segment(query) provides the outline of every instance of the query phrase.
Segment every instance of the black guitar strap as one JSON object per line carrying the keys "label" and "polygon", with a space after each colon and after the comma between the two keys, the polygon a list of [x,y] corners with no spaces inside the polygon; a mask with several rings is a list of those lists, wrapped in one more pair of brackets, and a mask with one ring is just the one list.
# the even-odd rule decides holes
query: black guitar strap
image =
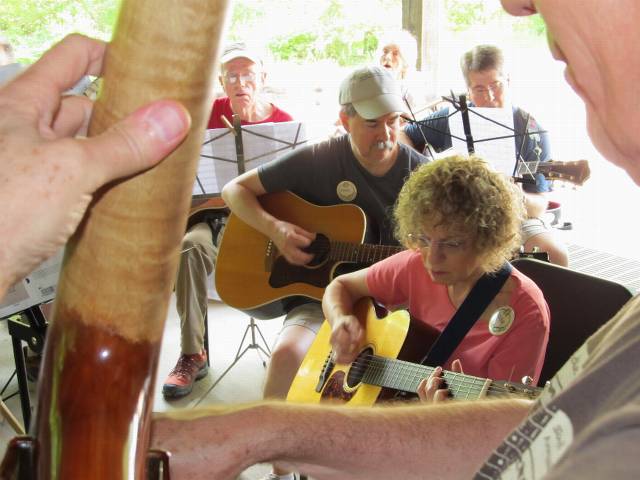
{"label": "black guitar strap", "polygon": [[432,366],[443,366],[474,324],[495,297],[511,274],[513,266],[507,261],[497,272],[483,275],[476,283],[449,322],[435,341],[427,355],[422,359],[421,364]]}

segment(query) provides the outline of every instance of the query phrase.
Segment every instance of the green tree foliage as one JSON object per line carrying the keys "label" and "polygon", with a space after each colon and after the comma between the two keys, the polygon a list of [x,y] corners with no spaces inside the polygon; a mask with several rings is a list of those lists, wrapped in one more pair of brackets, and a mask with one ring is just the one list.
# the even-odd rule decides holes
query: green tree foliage
{"label": "green tree foliage", "polygon": [[105,39],[109,38],[116,16],[120,1],[116,0],[1,0],[0,5],[0,34],[4,35],[14,46],[19,60],[29,62],[40,56],[42,52],[69,33],[78,32]]}
{"label": "green tree foliage", "polygon": [[[343,66],[350,66],[373,60],[381,32],[387,28],[399,28],[402,0],[306,0],[302,1],[280,0],[234,0],[226,40],[252,40],[266,46],[277,60],[304,62],[323,60],[332,60]],[[104,39],[109,39],[121,0],[0,0],[0,34],[11,40],[20,61],[29,62],[40,56],[42,52],[71,32],[78,32]],[[477,0],[444,0],[450,29],[463,31],[479,24],[487,24],[503,14],[498,1],[488,2]],[[544,33],[544,24],[538,15],[519,21],[515,29],[539,36]]]}
{"label": "green tree foliage", "polygon": [[446,8],[448,20],[451,26],[454,31],[462,31],[467,29],[476,24],[482,23],[486,23],[487,19],[487,12],[485,8],[485,2],[478,0],[446,0]]}
{"label": "green tree foliage", "polygon": [[[375,24],[364,22],[359,18],[354,18],[345,13],[345,2],[338,0],[329,0],[315,23],[311,25],[311,30],[277,36],[268,45],[271,52],[277,59],[290,60],[301,62],[313,60],[332,60],[343,66],[351,66],[371,61],[378,45],[378,36],[385,26],[381,23]],[[396,1],[395,8],[400,9],[400,1]]]}
{"label": "green tree foliage", "polygon": [[[491,22],[508,16],[504,11],[498,2],[488,2],[480,0],[446,0],[445,6],[449,25],[451,30],[461,32],[478,25],[485,25]],[[513,22],[513,26],[514,30],[537,36],[541,36],[545,34],[546,28],[542,19],[539,15],[536,15],[522,18]]]}

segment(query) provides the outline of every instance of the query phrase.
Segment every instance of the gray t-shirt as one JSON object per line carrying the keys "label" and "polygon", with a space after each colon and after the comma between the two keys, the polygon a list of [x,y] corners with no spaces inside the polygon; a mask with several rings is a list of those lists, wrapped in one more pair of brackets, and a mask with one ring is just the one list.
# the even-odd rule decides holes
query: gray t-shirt
{"label": "gray t-shirt", "polygon": [[589,478],[610,480],[640,478],[640,356],[640,294],[627,303],[616,316],[593,335],[570,359],[555,376],[524,422],[495,451],[476,475],[475,479],[580,479]]}
{"label": "gray t-shirt", "polygon": [[427,161],[425,157],[403,144],[399,144],[399,152],[396,162],[385,175],[378,177],[371,174],[358,162],[352,151],[348,135],[345,135],[298,149],[258,168],[259,177],[265,189],[269,192],[274,192],[287,190],[316,205],[325,206],[349,203],[358,205],[366,213],[368,230],[366,236],[367,243],[378,243],[386,245],[397,244],[393,236],[392,213],[399,191],[412,170],[420,164]]}

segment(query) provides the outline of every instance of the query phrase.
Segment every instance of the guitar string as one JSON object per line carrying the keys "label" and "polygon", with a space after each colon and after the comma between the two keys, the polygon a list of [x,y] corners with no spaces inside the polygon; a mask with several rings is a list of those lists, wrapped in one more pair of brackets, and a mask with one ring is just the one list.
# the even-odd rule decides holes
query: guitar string
{"label": "guitar string", "polygon": [[[329,241],[330,258],[335,260],[347,258],[355,262],[373,262],[387,257],[402,250],[401,247],[390,245],[364,244],[358,244],[346,242],[333,241]],[[317,250],[312,248],[309,253],[320,253],[327,250],[326,248]]]}
{"label": "guitar string", "polygon": [[[485,388],[487,380],[477,377],[470,376],[453,372],[445,372],[444,379],[449,382],[449,388],[457,398],[466,393],[467,399],[470,394],[478,396],[482,393]],[[398,377],[402,374],[405,379],[397,379],[393,383],[393,379],[385,378],[389,371],[382,366],[378,365],[368,369],[368,371],[372,371],[373,375],[366,376],[366,372],[362,375],[363,381],[373,376],[373,382],[380,372],[383,372],[382,382],[387,384],[391,381],[394,387],[400,383],[396,388],[403,390],[415,392],[421,380],[428,377],[424,373],[415,371],[413,367],[410,372],[394,372],[393,376]],[[489,380],[491,382],[485,391],[487,395],[511,394],[518,393],[514,387],[503,386],[493,381]],[[537,394],[535,389],[521,391],[520,395],[531,397]],[[408,373],[411,378],[406,378]],[[411,386],[407,385],[411,382]]]}
{"label": "guitar string", "polygon": [[[485,386],[486,380],[477,377],[467,376],[453,372],[446,372],[445,379],[451,382],[451,389],[459,391],[466,389],[468,393],[480,394]],[[399,379],[393,383],[412,384],[411,388],[415,390],[422,379],[426,377],[423,371],[419,371],[413,363],[409,366],[400,364],[394,373],[397,378],[401,373],[405,380]],[[377,373],[383,372],[383,376],[390,369],[384,368],[390,363],[385,361],[381,362],[376,363],[372,362],[368,369],[370,371]],[[356,365],[356,370],[362,370],[362,365]],[[422,369],[429,369],[433,372],[433,368],[425,367]],[[367,365],[363,367],[367,369]]]}
{"label": "guitar string", "polygon": [[[397,388],[415,392],[420,381],[425,378],[433,371],[433,367],[414,364],[394,359],[386,359],[382,357],[368,355],[369,363],[356,361],[352,365],[351,369],[360,375],[363,379],[367,379],[368,372],[373,372],[369,377],[379,377],[379,372],[383,373],[381,382],[387,384],[394,381],[389,376],[389,369],[385,368],[389,364],[399,366],[391,375],[397,378],[393,385],[402,384]],[[445,371],[444,379],[452,383],[449,387],[457,398],[461,393],[465,393],[467,398],[472,394],[479,396],[485,387],[487,379],[453,372]],[[518,392],[516,387],[505,385],[501,385],[499,381],[488,380],[491,382],[486,390],[486,394],[501,395],[519,393],[523,396],[530,397],[536,397],[540,389],[524,386],[525,390]],[[412,387],[408,387],[407,373],[411,376]],[[422,370],[431,370],[427,375]],[[398,378],[402,373],[404,381]],[[402,372],[397,370],[409,370]]]}
{"label": "guitar string", "polygon": [[[444,378],[454,384],[450,387],[459,390],[466,388],[481,394],[487,379],[468,375],[445,371]],[[433,367],[429,367],[420,365],[412,364],[408,362],[404,363],[399,360],[394,360],[393,363],[400,363],[401,370],[405,366],[417,381],[417,383],[433,371]],[[378,371],[384,369],[387,364],[392,364],[389,359],[373,356],[374,361],[371,362],[371,370]],[[509,388],[492,382],[486,391],[494,393],[501,392],[508,393],[513,390]],[[355,366],[357,370],[368,367],[365,364]],[[427,375],[418,370],[430,370]]]}
{"label": "guitar string", "polygon": [[[322,237],[319,241],[312,243],[307,249],[308,253],[317,254],[322,253],[328,250],[332,259],[340,259],[347,258],[353,261],[366,262],[372,262],[389,256],[402,250],[402,247],[391,245],[363,244],[336,241],[332,241],[326,237]],[[338,255],[331,255],[335,253]]]}
{"label": "guitar string", "polygon": [[[364,376],[368,370],[377,373],[381,371],[389,371],[384,367],[395,364],[401,369],[410,370],[403,372],[406,378],[407,372],[413,376],[412,380],[418,382],[424,378],[426,378],[433,372],[434,368],[427,366],[416,364],[395,359],[388,359],[374,355],[366,355],[360,357],[352,363],[350,370],[354,370],[356,374]],[[451,390],[466,388],[480,395],[485,386],[486,379],[469,375],[456,373],[456,372],[444,371],[444,379],[454,384],[450,388]],[[486,391],[488,393],[497,394],[501,393],[508,394],[514,393],[514,387],[510,387],[505,385],[501,385],[499,381],[492,380]],[[536,395],[538,388],[525,386],[528,390],[520,393],[526,396]]]}

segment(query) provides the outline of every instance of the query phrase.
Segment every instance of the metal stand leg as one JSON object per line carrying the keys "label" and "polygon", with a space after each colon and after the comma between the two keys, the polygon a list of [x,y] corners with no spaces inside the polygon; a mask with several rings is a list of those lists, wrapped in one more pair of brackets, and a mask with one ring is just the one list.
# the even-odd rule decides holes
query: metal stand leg
{"label": "metal stand leg", "polygon": [[[215,381],[194,405],[195,406],[199,404],[217,385],[238,362],[250,349],[255,349],[260,357],[261,358],[263,367],[266,367],[266,360],[262,358],[262,353],[269,359],[271,352],[263,335],[253,317],[250,317],[250,321],[245,330],[240,344],[233,361],[227,368]],[[244,346],[250,331],[251,337],[251,343]],[[257,342],[256,331],[261,341],[263,345],[261,345]]]}
{"label": "metal stand leg", "polygon": [[27,431],[29,430],[31,415],[31,406],[26,374],[26,367],[20,338],[13,336],[11,337],[19,389],[21,406],[25,429]]}
{"label": "metal stand leg", "polygon": [[26,342],[35,353],[41,353],[43,349],[47,326],[45,317],[40,309],[40,306],[36,305],[25,310],[18,316],[8,318],[8,330],[11,338],[19,390],[20,398],[25,430],[29,430],[31,415],[31,406],[27,380],[25,358],[22,346],[22,342]]}

